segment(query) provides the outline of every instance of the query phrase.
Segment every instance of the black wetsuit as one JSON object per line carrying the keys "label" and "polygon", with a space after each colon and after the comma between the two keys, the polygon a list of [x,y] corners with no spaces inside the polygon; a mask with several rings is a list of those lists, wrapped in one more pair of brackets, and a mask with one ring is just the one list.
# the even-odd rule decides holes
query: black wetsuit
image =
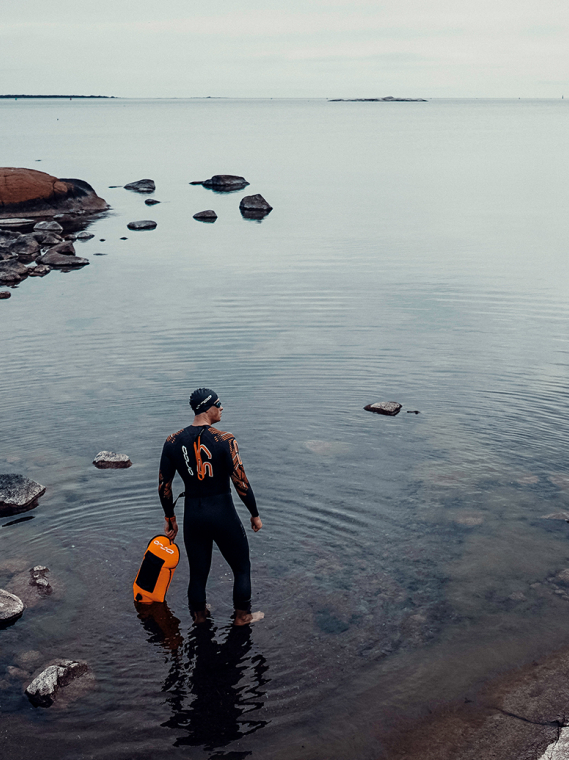
{"label": "black wetsuit", "polygon": [[243,526],[236,512],[231,495],[229,481],[232,480],[240,497],[253,517],[258,516],[255,498],[242,464],[234,435],[207,425],[187,427],[168,437],[164,445],[160,464],[159,483],[159,495],[166,518],[174,514],[171,483],[177,470],[185,483],[184,539],[190,566],[190,579],[188,594],[190,608],[195,612],[205,610],[206,598],[206,585],[211,563],[213,540],[215,542],[234,573],[233,601],[236,609],[250,611],[251,593],[249,547]]}

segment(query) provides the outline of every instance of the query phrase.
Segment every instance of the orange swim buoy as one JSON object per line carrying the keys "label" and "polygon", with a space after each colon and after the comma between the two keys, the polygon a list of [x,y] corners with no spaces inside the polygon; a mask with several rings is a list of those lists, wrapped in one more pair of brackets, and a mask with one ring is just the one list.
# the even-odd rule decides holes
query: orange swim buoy
{"label": "orange swim buoy", "polygon": [[141,565],[133,585],[134,601],[138,603],[148,604],[156,602],[163,602],[179,560],[179,550],[176,544],[165,535],[157,535],[151,539],[148,545]]}

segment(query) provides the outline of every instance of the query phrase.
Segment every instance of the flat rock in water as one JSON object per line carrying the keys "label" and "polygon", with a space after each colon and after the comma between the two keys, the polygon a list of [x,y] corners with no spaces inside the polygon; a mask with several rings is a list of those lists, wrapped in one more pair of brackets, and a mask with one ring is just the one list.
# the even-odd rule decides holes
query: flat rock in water
{"label": "flat rock in water", "polygon": [[204,210],[206,211],[199,212],[193,215],[193,218],[199,221],[208,222],[214,222],[218,218],[216,213],[212,210]]}
{"label": "flat rock in water", "polygon": [[150,206],[160,204],[161,202],[155,199],[149,198],[144,201],[146,205]]}
{"label": "flat rock in water", "polygon": [[29,506],[38,498],[45,493],[46,488],[42,485],[20,474],[0,474],[0,508],[21,508]]}
{"label": "flat rock in water", "polygon": [[24,604],[17,596],[0,588],[0,627],[8,625],[20,617],[24,610]]}
{"label": "flat rock in water", "polygon": [[88,259],[70,255],[61,254],[52,249],[42,255],[37,261],[41,264],[46,264],[52,267],[80,267],[90,263]]}
{"label": "flat rock in water", "polygon": [[272,212],[273,207],[269,205],[262,195],[256,194],[251,196],[247,196],[242,199],[239,206],[242,215],[247,218],[261,218]]}
{"label": "flat rock in water", "polygon": [[132,230],[151,230],[157,228],[157,222],[150,220],[141,220],[139,221],[134,221],[127,224],[127,227]]}
{"label": "flat rock in water", "polygon": [[131,190],[142,193],[149,193],[155,191],[155,184],[153,180],[149,179],[142,179],[137,181],[131,182],[124,186],[125,189]]}
{"label": "flat rock in water", "polygon": [[130,467],[132,463],[128,455],[107,451],[100,451],[93,460],[93,464],[100,469],[111,469],[126,468]]}
{"label": "flat rock in water", "polygon": [[34,219],[18,218],[6,218],[4,219],[0,219],[0,228],[9,230],[18,229],[31,228],[35,223]]}
{"label": "flat rock in water", "polygon": [[87,663],[83,662],[64,659],[60,659],[47,667],[29,684],[25,691],[26,694],[32,703],[36,706],[48,707],[52,705],[60,688],[63,688],[68,685],[74,680],[88,672],[89,668]]}
{"label": "flat rock in water", "polygon": [[378,402],[364,406],[364,410],[384,415],[393,416],[397,415],[401,409],[402,405],[396,402]]}
{"label": "flat rock in water", "polygon": [[1,291],[0,294],[0,299],[8,299],[10,298],[12,294],[8,291]]}
{"label": "flat rock in water", "polygon": [[63,231],[63,227],[59,223],[55,221],[42,221],[33,226],[34,231],[49,231],[58,233]]}
{"label": "flat rock in water", "polygon": [[90,233],[86,231],[81,232],[76,235],[77,240],[85,241],[94,238],[94,234]]}
{"label": "flat rock in water", "polygon": [[229,192],[241,189],[250,184],[244,177],[233,175],[215,175],[201,183],[205,187],[210,188],[222,192]]}

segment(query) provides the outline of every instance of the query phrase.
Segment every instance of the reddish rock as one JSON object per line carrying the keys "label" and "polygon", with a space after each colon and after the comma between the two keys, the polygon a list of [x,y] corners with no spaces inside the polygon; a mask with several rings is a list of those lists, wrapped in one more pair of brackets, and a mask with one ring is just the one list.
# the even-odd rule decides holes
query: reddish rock
{"label": "reddish rock", "polygon": [[92,187],[86,182],[76,179],[60,179],[46,173],[30,169],[9,167],[0,169],[0,217],[21,217],[32,214],[38,217],[52,216],[60,211],[96,213],[107,209],[108,205],[103,199],[98,197]]}

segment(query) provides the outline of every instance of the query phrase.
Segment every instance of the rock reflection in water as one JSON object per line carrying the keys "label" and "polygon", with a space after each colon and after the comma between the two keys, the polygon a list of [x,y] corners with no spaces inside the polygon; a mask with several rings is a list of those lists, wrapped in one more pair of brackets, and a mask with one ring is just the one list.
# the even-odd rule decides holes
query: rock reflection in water
{"label": "rock reflection in water", "polygon": [[[180,622],[172,613],[166,603],[135,606],[150,643],[160,646],[167,655],[168,670],[161,690],[168,695],[166,702],[171,710],[171,717],[161,726],[182,730],[186,733],[177,737],[173,746],[202,746],[209,751],[225,746],[264,727],[269,721],[249,718],[248,714],[263,707],[268,666],[263,655],[253,653],[250,626],[217,628],[212,620],[190,629],[185,640],[180,630]],[[215,755],[244,758],[249,752],[231,752]],[[225,640],[220,643],[216,638],[225,634]]]}

